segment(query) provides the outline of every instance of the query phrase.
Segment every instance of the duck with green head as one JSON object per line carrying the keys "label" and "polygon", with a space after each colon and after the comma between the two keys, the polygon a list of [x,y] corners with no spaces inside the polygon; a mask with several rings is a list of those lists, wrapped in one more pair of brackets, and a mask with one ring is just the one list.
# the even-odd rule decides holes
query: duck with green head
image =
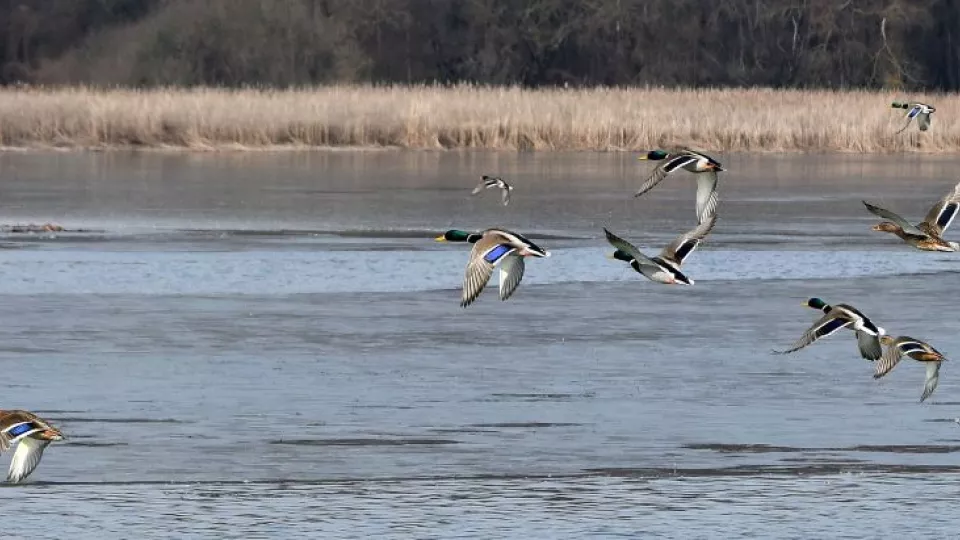
{"label": "duck with green head", "polygon": [[671,173],[681,168],[698,175],[696,202],[696,211],[698,223],[702,223],[711,214],[715,213],[718,202],[718,172],[725,171],[719,162],[706,154],[684,147],[668,150],[652,150],[638,157],[639,160],[663,161],[655,169],[634,195],[638,198],[658,184]]}
{"label": "duck with green head", "polygon": [[900,133],[908,127],[914,118],[917,118],[918,126],[920,131],[925,131],[930,128],[932,121],[932,114],[936,111],[935,107],[927,104],[916,102],[911,103],[903,102],[892,102],[892,108],[901,109],[908,109],[906,116],[906,122],[902,128],[895,133]]}
{"label": "duck with green head", "polygon": [[474,232],[472,233],[465,231],[453,229],[447,231],[442,235],[435,238],[436,241],[441,242],[467,242],[472,244],[475,243],[482,238],[482,233]]}
{"label": "duck with green head", "polygon": [[616,250],[609,257],[626,262],[637,272],[655,282],[666,284],[694,285],[694,281],[680,271],[680,267],[689,255],[696,249],[709,233],[715,224],[717,217],[714,213],[692,230],[685,233],[663,248],[658,256],[648,257],[632,244],[604,228],[604,232],[607,240]]}
{"label": "duck with green head", "polygon": [[794,352],[811,344],[819,339],[830,335],[845,327],[854,331],[857,338],[859,351],[862,357],[869,360],[878,360],[882,354],[880,339],[885,333],[884,329],[876,325],[863,313],[849,304],[830,305],[819,298],[814,297],[807,300],[802,305],[822,311],[824,315],[819,319],[793,344],[785,351],[773,351],[778,354],[786,354]]}
{"label": "duck with green head", "polygon": [[487,175],[483,175],[480,182],[473,190],[471,195],[476,195],[487,189],[496,188],[501,190],[501,199],[504,206],[508,205],[510,201],[510,195],[514,188],[514,187],[505,181],[500,177],[496,177]]}
{"label": "duck with green head", "polygon": [[480,232],[468,232],[460,230],[449,230],[434,239],[441,242],[464,242],[473,244],[465,273],[461,303],[462,308],[470,305],[480,294],[488,282],[495,268],[500,269],[499,292],[501,300],[507,300],[514,292],[522,279],[525,269],[524,257],[549,257],[550,253],[519,234],[503,229],[491,228]]}

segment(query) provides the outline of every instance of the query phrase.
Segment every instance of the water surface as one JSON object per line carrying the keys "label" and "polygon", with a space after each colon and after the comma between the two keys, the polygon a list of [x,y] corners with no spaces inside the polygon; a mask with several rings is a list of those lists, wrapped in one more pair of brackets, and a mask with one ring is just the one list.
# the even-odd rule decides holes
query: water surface
{"label": "water surface", "polygon": [[[920,406],[924,367],[908,360],[878,382],[849,335],[837,335],[789,357],[769,354],[800,336],[818,313],[800,305],[808,296],[855,304],[891,332],[926,339],[950,357],[960,348],[954,313],[959,260],[954,254],[920,253],[869,227],[877,221],[859,202],[864,199],[892,208],[916,222],[955,182],[956,159],[942,157],[720,156],[730,171],[722,179],[720,218],[713,234],[684,266],[695,287],[661,287],[609,258],[601,227],[607,227],[651,253],[694,225],[694,183],[688,175],[669,179],[638,200],[631,195],[650,166],[622,153],[382,152],[241,154],[15,153],[0,155],[4,224],[52,221],[87,232],[3,236],[0,240],[0,367],[8,380],[3,407],[32,409],[62,427],[70,439],[51,447],[27,484],[0,489],[5,508],[38,517],[51,536],[75,538],[146,535],[240,537],[747,537],[862,537],[866,521],[876,537],[948,536],[960,463],[957,379],[948,361],[935,394]],[[503,303],[491,288],[466,310],[458,306],[466,247],[432,242],[446,228],[481,229],[496,224],[524,233],[554,253],[550,259],[530,261],[518,293]],[[481,174],[501,174],[517,186],[510,207],[501,206],[496,192],[468,196]]]}

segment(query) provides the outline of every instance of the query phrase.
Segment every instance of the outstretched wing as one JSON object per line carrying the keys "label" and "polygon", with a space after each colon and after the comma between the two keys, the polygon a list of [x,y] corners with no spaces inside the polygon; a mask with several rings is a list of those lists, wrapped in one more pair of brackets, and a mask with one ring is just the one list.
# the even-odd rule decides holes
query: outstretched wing
{"label": "outstretched wing", "polygon": [[939,371],[941,362],[931,362],[927,363],[926,376],[924,389],[920,401],[921,403],[931,395],[937,387],[939,380]]}
{"label": "outstretched wing", "polygon": [[635,246],[604,228],[604,232],[607,240],[614,248],[628,254],[640,264],[658,268],[661,266],[639,251]]}
{"label": "outstretched wing", "polygon": [[880,217],[895,223],[903,229],[904,233],[925,238],[929,236],[918,228],[905,220],[904,218],[893,212],[866,202],[867,201],[862,201],[868,211]]}
{"label": "outstretched wing", "polygon": [[904,131],[910,124],[913,119],[920,110],[920,108],[915,105],[910,110],[906,115],[906,121],[904,125],[896,133],[898,134]]}
{"label": "outstretched wing", "polygon": [[933,206],[929,211],[922,222],[917,227],[928,234],[941,237],[946,230],[950,225],[960,210],[960,182],[953,187],[951,192],[946,195]]}
{"label": "outstretched wing", "polygon": [[671,155],[660,165],[655,169],[634,195],[636,197],[640,196],[658,184],[671,173],[678,169],[690,164],[698,161],[699,157],[684,153]]}
{"label": "outstretched wing", "polygon": [[718,176],[716,171],[713,170],[697,175],[696,211],[697,213],[698,223],[702,223],[708,219],[710,215],[715,214],[719,200],[718,189]]}
{"label": "outstretched wing", "polygon": [[3,422],[5,426],[0,432],[0,452],[6,451],[16,442],[48,427],[47,425],[34,415],[23,411],[10,411],[3,415]]}
{"label": "outstretched wing", "polygon": [[495,265],[514,252],[517,248],[499,243],[498,237],[484,237],[474,244],[465,273],[461,303],[462,308],[470,305],[479,295],[488,282],[493,272]]}
{"label": "outstretched wing", "polygon": [[826,314],[814,323],[812,327],[805,332],[801,337],[787,349],[782,351],[773,351],[778,354],[786,354],[794,352],[807,346],[819,339],[830,335],[851,324],[853,322],[839,318],[834,314]]}
{"label": "outstretched wing", "polygon": [[505,206],[509,204],[510,200],[510,189],[508,188],[504,188],[501,190],[502,194],[502,204]]}
{"label": "outstretched wing", "polygon": [[475,195],[483,191],[487,186],[487,181],[485,176],[484,179],[472,190],[471,195]]}
{"label": "outstretched wing", "polygon": [[27,437],[20,440],[11,462],[8,473],[7,480],[12,483],[18,483],[31,474],[41,460],[44,449],[48,446],[49,441]]}
{"label": "outstretched wing", "polygon": [[523,257],[513,254],[503,257],[499,267],[500,272],[499,287],[499,294],[502,301],[508,299],[517,288],[523,277],[525,269],[525,265]]}
{"label": "outstretched wing", "polygon": [[708,215],[706,220],[690,231],[685,233],[676,239],[663,249],[660,254],[660,258],[667,260],[674,263],[679,267],[684,261],[696,248],[709,233],[715,225],[717,218],[716,212]]}
{"label": "outstretched wing", "polygon": [[930,113],[923,113],[918,116],[917,120],[920,131],[927,131],[930,127],[932,119]]}

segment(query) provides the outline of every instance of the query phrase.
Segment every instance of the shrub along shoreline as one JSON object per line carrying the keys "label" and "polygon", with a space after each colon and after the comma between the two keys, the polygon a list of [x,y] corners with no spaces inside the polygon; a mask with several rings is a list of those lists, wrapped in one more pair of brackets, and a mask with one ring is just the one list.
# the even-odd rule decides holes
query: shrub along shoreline
{"label": "shrub along shoreline", "polygon": [[[960,97],[956,94],[918,95],[866,90],[684,89],[646,88],[540,89],[470,86],[351,86],[345,85],[286,90],[249,89],[175,88],[143,90],[72,87],[0,89],[0,148],[241,150],[327,148],[481,149],[533,151],[630,151],[684,144],[716,152],[759,152],[960,153]],[[914,124],[898,135],[906,111],[890,108],[893,101],[927,102],[936,106],[931,129],[922,134]]]}

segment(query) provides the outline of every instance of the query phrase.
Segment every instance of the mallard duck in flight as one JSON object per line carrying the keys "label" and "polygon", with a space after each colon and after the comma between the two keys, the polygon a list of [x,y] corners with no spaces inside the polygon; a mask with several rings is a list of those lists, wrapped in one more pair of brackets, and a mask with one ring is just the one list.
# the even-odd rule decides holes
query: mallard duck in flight
{"label": "mallard duck in flight", "polygon": [[686,259],[699,245],[709,233],[715,224],[717,217],[714,213],[692,230],[685,233],[666,246],[657,257],[648,257],[641,252],[635,246],[604,228],[604,232],[607,240],[616,250],[609,257],[626,262],[635,270],[654,282],[666,284],[674,284],[693,285],[694,281],[681,272],[680,267]]}
{"label": "mallard duck in flight", "polygon": [[717,172],[725,171],[719,162],[703,153],[685,147],[681,147],[670,151],[656,150],[651,151],[637,158],[641,160],[647,160],[664,161],[651,174],[638,190],[634,196],[639,197],[658,184],[671,173],[681,168],[698,175],[697,181],[696,210],[698,223],[703,223],[711,214],[715,213],[718,202],[718,194],[717,189],[718,179]]}
{"label": "mallard duck in flight", "polygon": [[880,361],[876,363],[875,379],[881,378],[893,369],[904,355],[926,364],[926,376],[924,388],[920,401],[921,403],[931,395],[938,386],[940,365],[946,359],[944,355],[925,342],[906,336],[901,336],[894,339],[890,336],[884,336],[880,339],[887,348]]}
{"label": "mallard duck in flight", "polygon": [[461,306],[465,307],[471,304],[480,294],[492,275],[494,268],[499,266],[500,273],[499,288],[500,300],[507,300],[514,292],[522,279],[525,269],[524,257],[549,257],[550,253],[519,234],[503,229],[492,228],[478,233],[470,233],[459,230],[450,230],[435,239],[436,241],[465,242],[473,244],[464,279]]}
{"label": "mallard duck in flight", "polygon": [[960,210],[960,182],[951,191],[931,208],[923,221],[914,226],[896,213],[862,201],[870,212],[889,221],[884,221],[874,226],[872,230],[895,234],[907,243],[921,250],[952,252],[960,250],[960,243],[948,241],[941,238]]}
{"label": "mallard duck in flight", "polygon": [[0,410],[0,452],[8,450],[13,444],[17,443],[17,448],[12,459],[8,473],[7,482],[18,483],[30,475],[40,462],[44,451],[51,441],[61,441],[64,437],[59,430],[30,412],[19,410]]}
{"label": "mallard duck in flight", "polygon": [[893,102],[892,108],[903,109],[909,109],[906,115],[906,122],[902,128],[895,133],[900,133],[906,129],[915,117],[917,120],[918,126],[920,131],[927,131],[931,125],[932,120],[931,115],[936,110],[933,106],[917,102],[915,103],[897,102]]}
{"label": "mallard duck in flight", "polygon": [[471,195],[475,195],[487,189],[493,188],[497,188],[501,189],[502,203],[504,206],[508,205],[510,200],[510,192],[515,188],[499,177],[495,177],[484,175],[480,183],[472,191]]}
{"label": "mallard duck in flight", "polygon": [[880,339],[885,333],[884,329],[875,325],[872,321],[861,312],[852,306],[845,304],[830,305],[819,298],[809,298],[803,305],[823,311],[825,315],[818,320],[793,344],[786,350],[773,352],[780,354],[786,354],[794,352],[807,346],[819,339],[830,335],[844,328],[849,328],[855,332],[861,356],[869,360],[878,360],[882,354]]}

